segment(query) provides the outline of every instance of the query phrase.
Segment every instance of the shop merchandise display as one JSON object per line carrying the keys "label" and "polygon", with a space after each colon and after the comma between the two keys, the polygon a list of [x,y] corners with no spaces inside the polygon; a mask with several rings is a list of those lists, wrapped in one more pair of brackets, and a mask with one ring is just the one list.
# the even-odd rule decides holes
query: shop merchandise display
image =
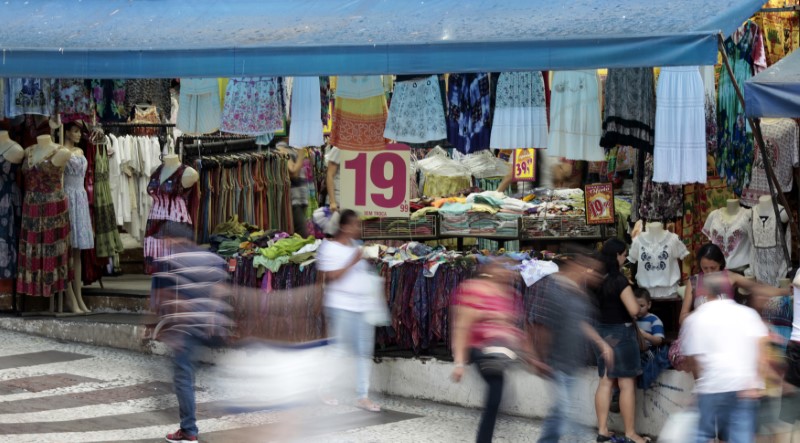
{"label": "shop merchandise display", "polygon": [[[784,57],[800,47],[800,36],[797,31],[800,26],[800,19],[794,11],[785,11],[783,12],[759,13],[754,18],[755,22],[763,32],[765,50],[767,62],[769,66],[773,65]],[[767,8],[779,8],[800,5],[797,0],[770,0],[762,7]]]}
{"label": "shop merchandise display", "polygon": [[[147,109],[148,116],[154,116],[152,123],[159,123],[164,119],[171,115],[170,84],[170,79],[130,79],[125,81],[124,86],[124,105],[126,109],[130,111],[136,108]],[[141,115],[139,118],[134,118],[134,121],[142,121]]]}
{"label": "shop merchandise display", "polygon": [[618,145],[629,146],[652,153],[654,142],[655,116],[656,103],[655,96],[655,82],[652,68],[631,68],[629,69],[609,69],[603,93],[603,107],[604,111],[603,134],[599,144],[608,150]]}
{"label": "shop merchandise display", "polygon": [[727,207],[716,210],[710,213],[704,225],[703,232],[710,242],[718,246],[725,256],[727,269],[738,270],[750,265],[752,257],[752,245],[751,228],[753,213],[751,209],[739,207],[739,200],[733,199],[727,201]]}
{"label": "shop merchandise display", "polygon": [[550,130],[548,142],[548,155],[567,158],[571,160],[602,161],[606,158],[600,145],[600,139],[602,135],[602,122],[600,114],[600,88],[597,72],[593,70],[583,71],[559,71],[554,73],[551,91],[550,124]]}
{"label": "shop merchandise display", "polygon": [[222,120],[219,87],[219,81],[215,78],[201,78],[197,79],[181,79],[180,95],[176,120],[176,128],[185,134],[196,135],[211,133],[218,131]]}
{"label": "shop merchandise display", "polygon": [[49,136],[41,136],[37,139],[38,144],[26,149],[26,157],[22,167],[25,183],[25,191],[22,210],[16,289],[19,294],[48,297],[65,290],[73,277],[69,267],[70,253],[70,223],[67,197],[62,184],[62,178],[66,164],[72,155],[67,149],[53,143]]}
{"label": "shop merchandise display", "polygon": [[360,151],[375,151],[383,149],[387,143],[384,136],[388,111],[384,86],[380,76],[343,76],[338,78],[335,91],[334,122],[330,143],[341,149]]}
{"label": "shop merchandise display", "polygon": [[[772,167],[778,181],[780,192],[791,192],[794,182],[794,168],[800,165],[800,128],[793,119],[762,119],[760,124],[769,157],[772,163]],[[762,156],[759,151],[761,147],[756,144],[752,166],[752,175],[749,185],[742,193],[741,199],[744,204],[751,206],[757,204],[759,197],[771,194]]]}
{"label": "shop merchandise display", "polygon": [[675,185],[706,182],[707,147],[706,143],[705,90],[698,66],[670,67],[662,69],[658,81],[656,96],[656,120],[654,150],[654,164],[653,181]]}
{"label": "shop merchandise display", "polygon": [[629,250],[628,261],[637,264],[636,280],[639,286],[648,290],[653,298],[670,298],[676,296],[681,275],[679,260],[683,259],[690,254],[684,244],[677,235],[664,229],[663,223],[647,223],[647,230],[643,232],[634,238]]}
{"label": "shop merchandise display", "polygon": [[126,85],[125,80],[93,79],[90,82],[92,104],[96,112],[98,119],[105,122],[118,122],[127,120],[129,112],[125,105],[126,101]]}
{"label": "shop merchandise display", "polygon": [[546,148],[548,139],[547,112],[544,80],[540,71],[533,72],[505,72],[500,74],[497,80],[496,97],[492,126],[490,143],[491,149],[528,148]]}
{"label": "shop merchandise display", "polygon": [[3,79],[4,85],[4,113],[7,119],[27,114],[47,116],[52,115],[53,95],[53,83],[51,79],[33,78],[13,78],[9,79]]}
{"label": "shop merchandise display", "polygon": [[75,249],[89,249],[94,248],[94,236],[88,199],[84,184],[88,163],[86,158],[81,151],[72,155],[65,166],[63,185],[67,198],[70,224],[71,242],[71,247]]}
{"label": "shop merchandise display", "polygon": [[311,146],[324,146],[323,133],[323,121],[320,115],[322,107],[320,77],[294,77],[291,98],[291,125],[289,135],[289,146],[299,148]]}
{"label": "shop merchandise display", "polygon": [[276,132],[282,130],[284,126],[284,107],[282,103],[283,95],[278,78],[274,77],[255,77],[253,78],[235,78],[229,79],[225,94],[224,105],[222,116],[221,131],[229,133],[256,136]]}
{"label": "shop merchandise display", "polygon": [[649,221],[662,221],[669,220],[681,217],[683,210],[683,190],[682,186],[665,183],[657,183],[653,179],[655,169],[654,160],[654,156],[646,152],[642,152],[638,155],[645,155],[642,188],[639,203],[639,214],[642,219]]}
{"label": "shop merchandise display", "polygon": [[425,76],[408,78],[401,76],[397,78],[388,113],[384,138],[399,142],[417,144],[440,141],[447,139],[444,104],[438,77],[437,75]]}
{"label": "shop merchandise display", "polygon": [[94,111],[90,91],[90,83],[81,79],[59,79],[54,82],[54,87],[52,97],[54,102],[52,108],[54,112],[60,114],[62,123],[67,123],[78,120],[84,120],[90,117]]}
{"label": "shop merchandise display", "polygon": [[94,167],[94,202],[95,250],[97,257],[111,257],[123,251],[123,246],[117,226],[109,173],[110,167],[108,155],[108,142],[96,149]]}
{"label": "shop merchandise display", "polygon": [[[718,104],[717,108],[718,134],[718,168],[720,175],[725,176],[736,194],[741,195],[743,189],[748,186],[751,177],[754,147],[754,137],[751,128],[744,115],[744,107],[739,101],[732,81],[728,75],[721,75],[719,81]],[[766,68],[763,33],[753,21],[748,21],[724,41],[725,50],[731,63],[734,75],[738,84],[742,85],[754,75]]]}
{"label": "shop merchandise display", "polygon": [[15,142],[9,139],[7,131],[0,131],[0,279],[9,279],[15,277],[17,270],[17,247],[19,236],[18,228],[20,219],[21,192],[16,182],[16,177],[24,157],[24,150]]}
{"label": "shop merchandise display", "polygon": [[447,104],[447,140],[455,149],[463,154],[468,154],[482,150],[489,149],[490,144],[492,120],[491,105],[491,76],[487,73],[472,73],[468,74],[451,74],[448,79]]}
{"label": "shop merchandise display", "polygon": [[780,243],[781,239],[779,230],[783,228],[787,246],[791,251],[790,230],[784,226],[789,221],[784,207],[779,206],[780,219],[776,219],[771,196],[766,195],[759,198],[759,202],[752,210],[752,233],[753,253],[751,261],[751,267],[756,280],[772,286],[778,286],[780,280],[786,277],[790,265],[787,261]]}

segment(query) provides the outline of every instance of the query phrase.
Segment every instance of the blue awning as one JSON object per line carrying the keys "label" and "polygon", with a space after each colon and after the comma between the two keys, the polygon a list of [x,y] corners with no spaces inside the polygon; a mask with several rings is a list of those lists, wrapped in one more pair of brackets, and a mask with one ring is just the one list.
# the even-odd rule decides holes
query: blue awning
{"label": "blue awning", "polygon": [[744,86],[746,116],[751,117],[800,118],[800,50],[792,53],[767,69],[748,80]]}
{"label": "blue awning", "polygon": [[232,77],[262,75],[393,74],[528,70],[558,70],[609,67],[632,67],[711,64],[716,63],[716,33],[729,34],[763,5],[764,0],[671,0],[659,3],[648,0],[241,0],[231,1],[205,0],[9,0],[0,5],[0,52],[0,77],[147,78],[194,77]]}

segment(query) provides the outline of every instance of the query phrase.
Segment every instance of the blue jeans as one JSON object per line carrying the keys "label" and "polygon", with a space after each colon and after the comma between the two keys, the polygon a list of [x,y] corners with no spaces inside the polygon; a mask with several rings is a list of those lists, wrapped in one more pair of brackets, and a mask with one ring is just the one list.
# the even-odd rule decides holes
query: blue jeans
{"label": "blue jeans", "polygon": [[334,340],[333,346],[338,352],[340,356],[355,356],[357,377],[356,392],[359,398],[368,398],[373,353],[375,345],[375,326],[365,321],[365,313],[332,308],[327,308],[330,330],[330,334]]}
{"label": "blue jeans", "polygon": [[699,422],[696,443],[706,443],[717,436],[717,426],[720,435],[728,437],[727,443],[751,443],[755,441],[755,420],[758,400],[738,398],[738,392],[725,392],[727,393],[704,394],[698,395]]}
{"label": "blue jeans", "polygon": [[187,336],[182,340],[182,344],[173,348],[173,358],[174,376],[173,380],[175,392],[179,403],[180,427],[186,435],[195,436],[199,433],[196,423],[196,408],[194,384],[195,382],[195,370],[193,358],[197,350],[201,344],[199,340],[193,337]]}
{"label": "blue jeans", "polygon": [[572,433],[578,435],[582,428],[573,421],[575,414],[575,402],[573,391],[575,385],[576,379],[574,375],[570,375],[560,371],[553,371],[554,402],[547,417],[544,422],[542,433],[537,443],[558,443],[560,438]]}

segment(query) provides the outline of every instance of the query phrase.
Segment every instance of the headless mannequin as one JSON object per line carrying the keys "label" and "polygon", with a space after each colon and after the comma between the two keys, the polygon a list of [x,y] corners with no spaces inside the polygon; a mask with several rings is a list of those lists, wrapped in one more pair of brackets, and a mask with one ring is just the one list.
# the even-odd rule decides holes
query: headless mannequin
{"label": "headless mannequin", "polygon": [[727,201],[725,214],[731,217],[732,217],[738,214],[741,209],[738,199],[728,199]]}
{"label": "headless mannequin", "polygon": [[[79,310],[85,312],[90,312],[82,298],[82,268],[81,249],[76,248],[72,248],[71,264],[73,271],[73,279],[71,285]],[[65,134],[64,147],[69,150],[73,156],[80,157],[84,156],[84,152],[75,144],[79,143],[82,135],[79,128],[72,126]]]}
{"label": "headless mannequin", "polygon": [[[761,216],[770,217],[774,215],[774,210],[772,201],[772,197],[768,195],[764,195],[759,197],[759,201],[755,208],[757,215]],[[787,214],[783,207],[779,205],[780,214],[782,223],[787,223],[789,219]]]}
{"label": "headless mannequin", "polygon": [[[65,166],[73,154],[69,149],[56,144],[49,135],[37,136],[37,144],[25,150],[25,154],[32,167],[49,158],[53,165],[60,168]],[[67,309],[74,313],[84,313],[77,301],[71,283],[66,286],[66,299]],[[80,278],[79,274],[76,278]]]}
{"label": "headless mannequin", "polygon": [[[174,174],[181,165],[180,158],[175,154],[168,154],[163,157],[163,166],[160,174],[159,181],[162,183],[168,179],[173,174]],[[199,179],[199,173],[194,169],[187,166],[182,174],[181,181],[183,188],[191,188]]]}
{"label": "headless mannequin", "polygon": [[660,222],[652,222],[646,224],[646,230],[641,234],[646,236],[646,238],[653,239],[661,239],[669,232],[665,230],[664,225]]}
{"label": "headless mannequin", "polygon": [[23,161],[25,154],[24,149],[18,144],[12,140],[11,140],[7,131],[0,131],[0,154],[8,161],[13,164],[19,164]]}

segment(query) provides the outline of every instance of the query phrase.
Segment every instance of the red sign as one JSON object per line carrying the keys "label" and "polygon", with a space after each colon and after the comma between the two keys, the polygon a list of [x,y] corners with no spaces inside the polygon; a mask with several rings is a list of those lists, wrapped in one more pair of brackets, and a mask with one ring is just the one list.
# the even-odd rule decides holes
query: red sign
{"label": "red sign", "polygon": [[409,217],[409,193],[410,147],[403,144],[389,144],[384,151],[365,152],[341,150],[341,173],[340,177],[341,195],[341,208],[354,210],[363,216],[388,217]]}
{"label": "red sign", "polygon": [[611,224],[615,223],[615,215],[613,189],[612,183],[602,183],[600,184],[586,184],[585,190],[586,220],[588,225],[601,224]]}

